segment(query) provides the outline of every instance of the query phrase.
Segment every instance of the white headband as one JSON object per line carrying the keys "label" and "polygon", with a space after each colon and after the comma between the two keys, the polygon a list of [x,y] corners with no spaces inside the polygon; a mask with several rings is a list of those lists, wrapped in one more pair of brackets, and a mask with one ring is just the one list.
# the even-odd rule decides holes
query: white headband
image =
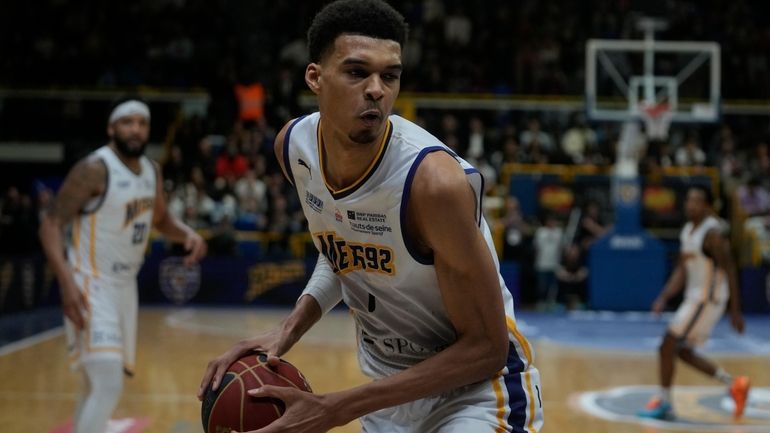
{"label": "white headband", "polygon": [[118,119],[128,116],[136,114],[144,116],[149,122],[150,118],[150,111],[148,106],[143,102],[136,100],[129,100],[122,103],[115,107],[111,113],[109,119],[109,123],[112,123]]}

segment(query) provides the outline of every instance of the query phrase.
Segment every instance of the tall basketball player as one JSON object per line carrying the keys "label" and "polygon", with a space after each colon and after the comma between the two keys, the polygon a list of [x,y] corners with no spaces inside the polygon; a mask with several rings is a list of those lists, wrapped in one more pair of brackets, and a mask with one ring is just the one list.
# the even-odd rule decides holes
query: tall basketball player
{"label": "tall basketball player", "polygon": [[[189,264],[205,255],[206,245],[200,236],[167,212],[158,167],[143,155],[149,136],[150,114],[148,105],[132,98],[117,104],[110,114],[107,126],[110,142],[76,164],[68,174],[52,206],[41,223],[40,236],[46,255],[59,283],[63,307],[68,348],[73,367],[81,373],[83,385],[76,409],[74,420],[75,433],[103,433],[122,392],[123,374],[133,374],[137,325],[137,297],[136,276],[142,263],[150,229],[153,225],[170,240],[183,243],[189,252],[186,260]],[[72,223],[72,238],[65,257],[64,227]]]}
{"label": "tall basketball player", "polygon": [[323,432],[360,417],[364,432],[536,432],[543,423],[538,369],[534,368],[532,347],[517,329],[511,295],[500,276],[489,228],[482,215],[483,180],[479,172],[418,125],[390,113],[399,91],[402,70],[401,51],[408,29],[403,17],[382,0],[340,0],[326,6],[315,17],[307,35],[311,62],[306,68],[305,81],[318,98],[319,112],[292,121],[279,132],[274,148],[288,180],[296,187],[319,257],[314,274],[291,314],[274,330],[239,343],[209,364],[200,385],[199,398],[209,384],[216,389],[229,365],[241,355],[253,349],[267,352],[272,363],[289,350],[320,317],[342,300],[350,307],[357,327],[359,366],[373,381],[359,387],[321,395],[267,386],[251,391],[252,395],[282,399],[288,407],[283,417],[258,432]]}
{"label": "tall basketball player", "polygon": [[712,195],[708,189],[697,186],[689,188],[685,203],[686,223],[680,235],[681,249],[679,262],[663,290],[653,304],[653,311],[660,314],[668,301],[685,287],[684,299],[668,327],[659,350],[660,392],[650,400],[645,408],[639,412],[639,416],[660,419],[673,418],[673,407],[671,401],[671,391],[676,357],[703,373],[724,383],[735,402],[734,416],[739,418],[743,413],[749,390],[749,379],[744,376],[733,377],[711,361],[696,352],[695,348],[704,343],[723,314],[729,301],[731,322],[734,329],[740,333],[744,330],[735,266],[732,259],[729,241],[725,235],[722,222],[712,214]]}

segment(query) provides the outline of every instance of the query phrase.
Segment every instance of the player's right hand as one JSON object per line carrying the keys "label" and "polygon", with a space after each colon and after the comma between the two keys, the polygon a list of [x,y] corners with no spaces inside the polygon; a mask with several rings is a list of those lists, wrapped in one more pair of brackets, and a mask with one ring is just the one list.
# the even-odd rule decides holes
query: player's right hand
{"label": "player's right hand", "polygon": [[290,345],[284,337],[279,327],[253,338],[247,339],[238,343],[226,352],[208,363],[197,394],[201,401],[210,383],[212,390],[216,390],[230,365],[249,352],[254,351],[266,353],[268,357],[268,365],[275,367],[280,363],[280,356],[287,352],[290,347]]}
{"label": "player's right hand", "polygon": [[659,297],[653,302],[652,307],[652,311],[655,315],[660,316],[665,309],[667,304],[666,300],[661,297]]}
{"label": "player's right hand", "polygon": [[73,323],[77,330],[82,330],[85,326],[85,315],[88,310],[87,298],[74,281],[70,280],[62,284],[60,292],[62,300],[62,307],[64,315]]}

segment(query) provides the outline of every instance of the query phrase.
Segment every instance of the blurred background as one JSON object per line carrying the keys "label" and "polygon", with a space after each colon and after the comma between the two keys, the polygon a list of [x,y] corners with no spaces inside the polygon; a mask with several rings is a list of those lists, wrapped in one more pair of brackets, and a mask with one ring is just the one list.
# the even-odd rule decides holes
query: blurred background
{"label": "blurred background", "polygon": [[[641,179],[641,226],[664,244],[667,258],[665,273],[677,251],[684,193],[691,183],[705,184],[716,194],[718,213],[731,223],[733,244],[740,268],[746,308],[767,312],[766,265],[770,175],[770,79],[770,32],[767,3],[757,1],[643,2],[599,0],[586,2],[488,1],[472,5],[459,1],[392,1],[410,22],[410,38],[404,49],[405,72],[396,112],[423,126],[478,167],[487,179],[486,213],[494,232],[507,283],[516,290],[523,308],[612,308],[589,275],[603,270],[588,266],[591,244],[613,227],[616,217],[611,195],[611,172],[617,158],[621,122],[600,122],[585,115],[587,39],[641,39],[637,18],[652,11],[666,17],[668,27],[655,35],[664,40],[715,41],[721,46],[721,109],[716,122],[672,124],[667,140],[642,146],[637,157]],[[281,174],[271,150],[274,135],[289,119],[314,110],[314,99],[304,85],[305,31],[322,2],[212,1],[193,0],[114,2],[43,0],[33,8],[21,1],[6,1],[0,9],[0,314],[58,303],[51,274],[45,270],[36,234],[39,216],[73,162],[106,142],[105,126],[110,104],[121,95],[138,94],[150,102],[153,117],[149,154],[162,165],[170,210],[207,236],[212,256],[203,262],[201,288],[191,303],[292,303],[314,256],[296,195]],[[143,302],[169,302],[159,291],[158,268],[162,260],[176,251],[156,236],[140,284]],[[546,298],[538,295],[538,273],[558,273],[559,268],[581,269],[579,281],[557,279]],[[649,286],[650,295],[622,309],[646,309],[658,288]]]}

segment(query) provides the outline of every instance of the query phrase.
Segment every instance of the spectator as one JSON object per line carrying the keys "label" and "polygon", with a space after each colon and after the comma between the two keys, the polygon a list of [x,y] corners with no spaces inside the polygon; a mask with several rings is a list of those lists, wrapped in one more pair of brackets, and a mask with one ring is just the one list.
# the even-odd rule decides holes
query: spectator
{"label": "spectator", "polygon": [[691,134],[687,138],[683,146],[678,149],[675,158],[677,166],[684,166],[699,167],[704,165],[706,161],[706,155],[700,146],[695,135]]}
{"label": "spectator", "polygon": [[585,117],[581,114],[576,114],[574,118],[572,127],[566,131],[561,140],[561,147],[563,152],[570,158],[572,163],[577,164],[582,164],[586,162],[586,156],[592,147],[596,147],[596,133],[585,123]]}
{"label": "spectator", "polygon": [[504,228],[504,240],[503,257],[508,260],[514,260],[518,262],[527,262],[531,252],[531,246],[533,230],[532,226],[524,219],[518,199],[513,196],[507,196],[505,200],[505,213],[501,220]]}
{"label": "spectator", "polygon": [[535,260],[535,269],[537,273],[538,293],[538,309],[548,308],[552,305],[555,299],[556,282],[555,277],[555,273],[559,265],[560,259],[561,244],[563,235],[563,230],[554,214],[548,214],[545,219],[545,224],[537,229],[534,236]]}
{"label": "spectator", "polygon": [[583,210],[577,230],[575,241],[584,251],[588,251],[594,241],[604,235],[607,231],[602,219],[600,206],[598,202],[592,200],[588,201]]}
{"label": "spectator", "polygon": [[558,297],[560,302],[565,303],[568,310],[579,309],[583,309],[586,303],[587,285],[589,270],[582,262],[581,257],[581,248],[575,244],[571,244],[565,250],[562,261],[556,272],[556,276],[558,287]]}
{"label": "spectator", "polygon": [[235,180],[241,178],[249,168],[248,160],[238,151],[236,142],[231,141],[228,145],[226,150],[220,154],[216,161],[216,169],[215,173],[218,178],[231,179]]}
{"label": "spectator", "polygon": [[539,151],[546,155],[550,154],[554,150],[553,139],[549,134],[541,130],[541,125],[539,119],[536,117],[532,117],[528,122],[528,128],[521,133],[520,140],[521,145],[524,147],[525,151],[531,151],[534,146],[534,143],[537,143]]}

